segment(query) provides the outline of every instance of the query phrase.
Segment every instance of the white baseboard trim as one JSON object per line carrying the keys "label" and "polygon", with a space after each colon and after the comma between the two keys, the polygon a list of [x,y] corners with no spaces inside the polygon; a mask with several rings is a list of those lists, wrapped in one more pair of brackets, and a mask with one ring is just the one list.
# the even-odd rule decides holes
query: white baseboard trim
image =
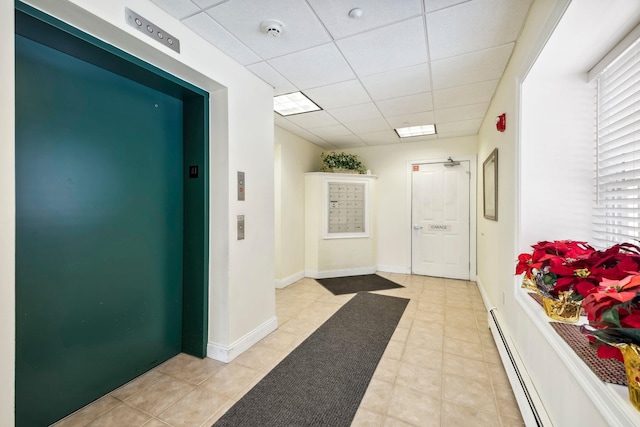
{"label": "white baseboard trim", "polygon": [[207,345],[207,357],[223,362],[228,363],[246,351],[262,339],[277,329],[278,325],[277,317],[274,316],[270,319],[233,343],[231,345],[227,346],[216,343],[210,342]]}
{"label": "white baseboard trim", "polygon": [[388,265],[378,265],[377,271],[378,270],[379,271],[391,273],[404,274],[411,274],[411,268],[409,267],[398,266]]}
{"label": "white baseboard trim", "polygon": [[275,282],[275,287],[278,289],[282,289],[288,286],[305,277],[305,271],[301,271],[289,276],[282,279],[276,279]]}
{"label": "white baseboard trim", "polygon": [[358,268],[349,269],[333,270],[315,271],[317,270],[305,270],[305,277],[316,278],[329,278],[338,277],[353,276],[370,274],[374,274],[377,270],[375,266],[370,267]]}

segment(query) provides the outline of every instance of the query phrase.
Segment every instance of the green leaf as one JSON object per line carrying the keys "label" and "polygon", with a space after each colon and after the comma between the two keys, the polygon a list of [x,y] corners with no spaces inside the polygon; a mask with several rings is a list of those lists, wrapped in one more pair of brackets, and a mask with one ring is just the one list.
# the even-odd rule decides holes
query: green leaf
{"label": "green leaf", "polygon": [[603,323],[614,325],[619,328],[621,328],[621,325],[619,319],[618,308],[619,307],[615,306],[605,311],[604,311],[601,318]]}

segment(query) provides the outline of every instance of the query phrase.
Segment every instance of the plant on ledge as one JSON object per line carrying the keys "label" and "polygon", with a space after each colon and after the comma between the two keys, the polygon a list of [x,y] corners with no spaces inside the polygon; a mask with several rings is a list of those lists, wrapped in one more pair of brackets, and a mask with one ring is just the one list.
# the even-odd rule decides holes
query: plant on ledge
{"label": "plant on ledge", "polygon": [[534,250],[532,254],[523,253],[518,256],[518,263],[516,267],[516,274],[525,273],[525,277],[534,281],[536,288],[541,295],[556,299],[562,294],[570,293],[573,300],[581,300],[594,290],[604,280],[620,280],[628,276],[629,272],[638,271],[640,264],[640,247],[629,243],[616,244],[604,250],[596,250],[585,242],[565,240],[551,242],[543,241],[531,246]]}
{"label": "plant on ledge", "polygon": [[601,358],[614,358],[624,362],[627,379],[630,403],[640,411],[640,273],[635,272],[621,280],[605,280],[585,297],[582,304],[589,320],[589,324],[581,327],[582,332],[588,335],[591,341],[599,344],[597,355]]}
{"label": "plant on ledge", "polygon": [[321,171],[326,172],[341,172],[365,174],[367,168],[363,165],[358,156],[353,154],[331,152],[329,153],[322,153],[321,158],[322,162]]}

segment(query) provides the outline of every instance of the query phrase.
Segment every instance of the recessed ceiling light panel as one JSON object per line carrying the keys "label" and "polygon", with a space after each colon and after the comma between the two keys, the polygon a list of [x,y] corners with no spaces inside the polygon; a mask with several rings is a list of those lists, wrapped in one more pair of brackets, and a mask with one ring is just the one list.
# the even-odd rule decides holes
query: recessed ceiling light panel
{"label": "recessed ceiling light panel", "polygon": [[398,128],[394,129],[400,138],[404,138],[411,137],[429,135],[433,135],[437,133],[436,131],[435,124],[430,124],[428,125],[412,126],[408,127]]}
{"label": "recessed ceiling light panel", "polygon": [[310,112],[314,111],[323,110],[319,106],[300,92],[296,92],[288,94],[274,97],[274,109],[279,115],[286,116]]}

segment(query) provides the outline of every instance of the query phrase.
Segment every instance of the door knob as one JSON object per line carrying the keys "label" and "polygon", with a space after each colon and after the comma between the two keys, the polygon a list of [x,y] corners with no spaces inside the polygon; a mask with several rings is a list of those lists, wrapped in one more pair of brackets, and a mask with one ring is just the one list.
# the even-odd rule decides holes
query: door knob
{"label": "door knob", "polygon": [[413,227],[416,231],[417,230],[424,228],[422,226],[418,224],[414,224]]}

